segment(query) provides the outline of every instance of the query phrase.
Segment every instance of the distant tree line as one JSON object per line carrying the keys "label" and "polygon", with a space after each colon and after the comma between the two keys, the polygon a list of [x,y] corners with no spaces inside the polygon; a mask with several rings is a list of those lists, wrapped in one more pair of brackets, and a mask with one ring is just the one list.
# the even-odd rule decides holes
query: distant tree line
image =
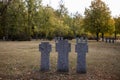
{"label": "distant tree line", "polygon": [[110,36],[110,37],[114,35],[115,39],[117,36],[117,34],[120,34],[120,17],[113,18],[111,15],[109,8],[103,1],[99,0],[93,0],[90,7],[85,9],[85,16],[83,16],[77,12],[75,14],[71,15],[69,15],[69,14],[66,7],[65,8],[64,4],[59,4],[59,9],[55,10],[50,6],[49,5],[45,6],[44,6],[41,4],[42,0],[6,0],[9,2],[5,2],[3,3],[4,0],[1,0],[0,3],[0,39],[9,40],[22,40],[41,39],[52,39],[55,37],[60,36],[71,39],[76,37],[79,36],[85,35],[89,36],[93,35],[96,36],[96,40],[98,41],[100,36],[103,38],[106,37]]}

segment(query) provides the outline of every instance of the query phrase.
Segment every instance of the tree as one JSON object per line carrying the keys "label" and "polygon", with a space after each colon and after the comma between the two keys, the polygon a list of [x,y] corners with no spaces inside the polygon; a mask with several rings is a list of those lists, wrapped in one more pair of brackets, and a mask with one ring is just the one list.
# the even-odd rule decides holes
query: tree
{"label": "tree", "polygon": [[59,8],[56,12],[56,14],[58,21],[57,29],[58,29],[56,32],[57,36],[63,36],[68,33],[67,32],[66,30],[68,30],[68,26],[69,27],[65,22],[65,20],[68,16],[67,17],[68,12],[66,7],[65,6],[61,1],[59,4]]}
{"label": "tree", "polygon": [[43,9],[42,19],[42,23],[40,24],[42,24],[40,29],[43,34],[45,37],[42,37],[46,39],[49,38],[53,37],[55,35],[53,35],[55,28],[56,23],[54,23],[58,20],[56,20],[53,8],[52,8],[49,6],[45,7]]}
{"label": "tree", "polygon": [[77,11],[76,13],[73,17],[71,28],[73,32],[75,37],[77,36],[81,36],[84,32],[84,30],[82,26],[83,26],[83,18]]}
{"label": "tree", "polygon": [[27,33],[28,40],[32,39],[30,38],[35,34],[33,33],[37,30],[33,30],[37,28],[35,28],[36,26],[36,22],[34,22],[38,19],[39,20],[41,19],[37,18],[37,13],[38,13],[41,6],[41,1],[43,0],[23,0],[25,3],[26,8],[25,6],[27,14],[27,23],[26,21],[27,25],[28,23],[26,31]]}
{"label": "tree", "polygon": [[84,24],[86,31],[90,32],[97,35],[96,36],[97,38],[96,39],[98,42],[99,38],[99,34],[102,33],[102,38],[104,35],[104,33],[109,32],[110,32],[111,28],[111,25],[114,25],[114,23],[112,24],[110,23],[112,18],[111,17],[109,8],[107,6],[103,1],[99,0],[95,0],[91,2],[91,4],[90,9],[85,9],[85,15]]}
{"label": "tree", "polygon": [[115,23],[115,40],[117,38],[117,34],[120,34],[120,16],[115,18],[114,17]]}
{"label": "tree", "polygon": [[1,37],[4,37],[2,38],[7,37],[6,28],[7,30],[6,25],[6,15],[7,7],[11,4],[9,3],[13,0],[1,0],[0,3],[0,33]]}
{"label": "tree", "polygon": [[25,9],[25,3],[21,0],[13,0],[9,6],[8,5],[6,16],[7,17],[6,20],[6,28],[7,26],[6,31],[8,35],[8,39],[15,40],[23,40],[21,39],[26,40],[27,36],[26,35],[26,26],[27,28],[26,24],[27,20],[26,22],[27,19]]}

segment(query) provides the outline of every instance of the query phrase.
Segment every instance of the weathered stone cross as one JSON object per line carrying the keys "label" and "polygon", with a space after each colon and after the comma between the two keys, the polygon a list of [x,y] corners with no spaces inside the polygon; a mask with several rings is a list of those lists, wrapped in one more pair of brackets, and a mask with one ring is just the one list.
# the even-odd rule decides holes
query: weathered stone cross
{"label": "weathered stone cross", "polygon": [[88,51],[87,38],[84,40],[82,36],[81,38],[77,38],[76,41],[75,52],[77,52],[77,73],[86,73],[86,54]]}
{"label": "weathered stone cross", "polygon": [[68,72],[69,70],[69,61],[68,57],[70,50],[71,52],[71,47],[70,42],[69,44],[67,40],[58,40],[58,43],[56,43],[56,50],[58,53],[58,58],[57,71],[62,72]]}
{"label": "weathered stone cross", "polygon": [[49,63],[49,58],[51,50],[51,44],[50,46],[49,42],[42,42],[39,46],[39,51],[41,51],[41,71],[48,71],[49,69],[50,64]]}

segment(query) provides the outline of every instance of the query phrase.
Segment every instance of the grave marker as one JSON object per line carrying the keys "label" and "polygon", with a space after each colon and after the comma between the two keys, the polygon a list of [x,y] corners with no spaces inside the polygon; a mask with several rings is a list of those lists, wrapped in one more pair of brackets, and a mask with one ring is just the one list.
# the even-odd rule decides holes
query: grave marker
{"label": "grave marker", "polygon": [[39,50],[41,53],[41,71],[48,71],[49,69],[50,64],[48,63],[50,62],[49,59],[50,54],[51,50],[51,44],[50,46],[49,42],[42,42],[39,46]]}
{"label": "grave marker", "polygon": [[114,37],[113,39],[112,37],[112,43],[116,42],[115,41]]}
{"label": "grave marker", "polygon": [[108,38],[106,38],[106,44],[108,42]]}
{"label": "grave marker", "polygon": [[63,37],[55,37],[54,39],[56,44],[59,40],[63,40]]}
{"label": "grave marker", "polygon": [[68,72],[69,70],[69,61],[68,57],[70,50],[71,52],[71,47],[70,42],[69,44],[67,40],[59,40],[57,44],[56,42],[56,50],[58,53],[58,58],[57,67],[57,71],[62,72]]}
{"label": "grave marker", "polygon": [[111,38],[109,38],[109,43],[111,43]]}
{"label": "grave marker", "polygon": [[[78,42],[75,47],[75,52],[77,52],[77,73],[86,73],[86,54],[88,51],[88,46],[86,41],[87,41],[87,39],[85,40],[79,40],[82,42]],[[77,39],[77,41],[78,41],[78,40]]]}

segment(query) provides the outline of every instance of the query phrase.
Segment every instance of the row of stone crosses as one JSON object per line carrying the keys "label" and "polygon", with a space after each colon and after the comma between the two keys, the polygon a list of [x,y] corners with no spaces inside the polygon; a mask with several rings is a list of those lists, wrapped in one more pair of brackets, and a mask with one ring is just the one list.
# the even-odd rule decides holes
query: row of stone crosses
{"label": "row of stone crosses", "polygon": [[115,43],[115,38],[106,38],[103,40],[107,43]]}
{"label": "row of stone crosses", "polygon": [[[58,56],[57,67],[57,71],[60,72],[68,72],[69,70],[69,60],[68,55],[69,57],[69,53],[71,50],[71,44],[67,41],[69,40],[63,40],[63,38],[61,37],[59,37],[55,39],[56,45],[56,52],[58,52]],[[75,52],[77,53],[77,65],[76,72],[79,73],[86,73],[86,54],[88,51],[88,49],[87,38],[80,37],[82,38],[76,38]],[[41,53],[41,62],[40,67],[41,69],[39,70],[44,71],[49,71],[50,64],[49,57],[50,57],[50,53],[52,50],[51,44],[48,43],[50,42],[41,42],[41,44],[39,44],[39,50]]]}

